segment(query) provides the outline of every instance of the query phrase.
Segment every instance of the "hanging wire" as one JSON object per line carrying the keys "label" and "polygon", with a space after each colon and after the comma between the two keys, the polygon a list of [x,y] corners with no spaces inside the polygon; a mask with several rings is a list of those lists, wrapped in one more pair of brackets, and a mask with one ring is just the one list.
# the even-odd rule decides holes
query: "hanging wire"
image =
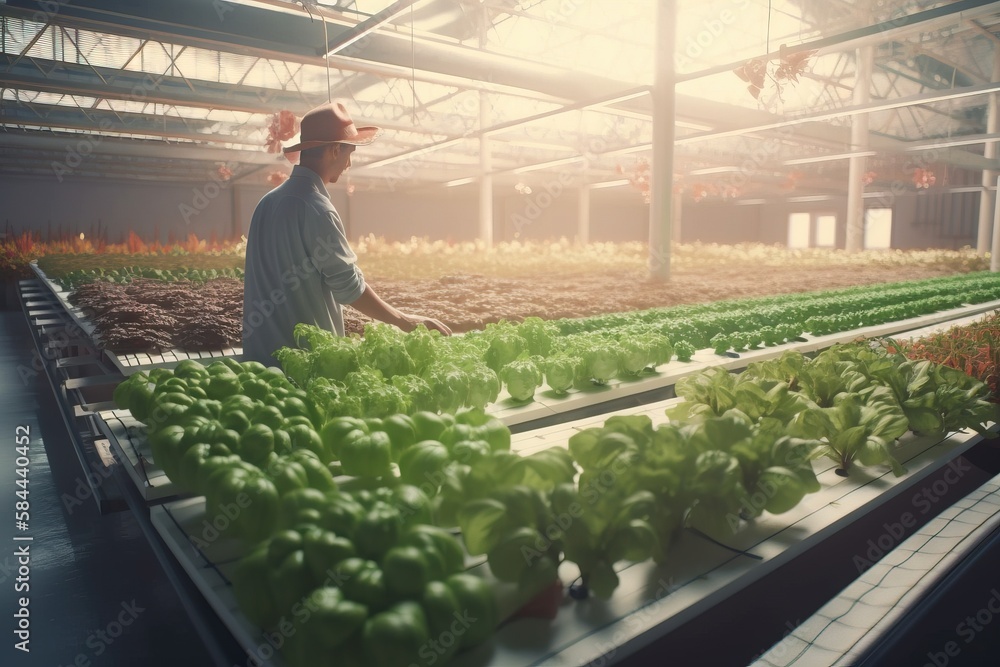
{"label": "hanging wire", "polygon": [[416,104],[415,81],[415,57],[414,34],[413,2],[409,6],[410,19],[411,55],[411,94],[412,116],[412,122],[415,127],[417,124],[417,111]]}
{"label": "hanging wire", "polygon": [[[332,88],[329,55],[324,55],[327,84],[328,102],[332,102]],[[323,31],[323,47],[325,52],[329,45],[327,24],[325,15],[321,11],[320,15]],[[311,22],[315,20],[313,14],[308,5],[308,0],[299,0],[309,16]]]}
{"label": "hanging wire", "polygon": [[[326,73],[328,97],[328,102],[332,102],[332,90],[329,54],[324,55]],[[327,32],[327,24],[325,15],[321,14],[321,20],[323,25],[324,45],[324,50],[328,48],[329,42]]]}
{"label": "hanging wire", "polygon": [[768,0],[768,9],[766,27],[766,36],[765,53],[770,53],[770,29],[772,9],[772,0]]}

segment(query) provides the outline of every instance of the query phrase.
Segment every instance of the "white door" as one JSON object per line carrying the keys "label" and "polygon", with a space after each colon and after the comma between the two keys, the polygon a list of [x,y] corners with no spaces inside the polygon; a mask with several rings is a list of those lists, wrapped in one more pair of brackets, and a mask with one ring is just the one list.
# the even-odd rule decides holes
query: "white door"
{"label": "white door", "polygon": [[865,219],[864,248],[878,250],[891,248],[892,216],[892,208],[872,208],[865,211]]}

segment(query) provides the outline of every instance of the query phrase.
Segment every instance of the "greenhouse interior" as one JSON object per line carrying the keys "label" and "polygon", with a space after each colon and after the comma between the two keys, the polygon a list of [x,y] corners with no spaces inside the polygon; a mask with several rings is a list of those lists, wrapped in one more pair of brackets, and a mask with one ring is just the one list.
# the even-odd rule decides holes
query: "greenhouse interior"
{"label": "greenhouse interior", "polygon": [[978,0],[0,0],[0,253],[4,443],[0,487],[10,512],[0,578],[8,621],[4,665],[290,667],[465,667],[689,665],[776,667],[995,664],[1000,650],[1000,417],[1000,3]]}

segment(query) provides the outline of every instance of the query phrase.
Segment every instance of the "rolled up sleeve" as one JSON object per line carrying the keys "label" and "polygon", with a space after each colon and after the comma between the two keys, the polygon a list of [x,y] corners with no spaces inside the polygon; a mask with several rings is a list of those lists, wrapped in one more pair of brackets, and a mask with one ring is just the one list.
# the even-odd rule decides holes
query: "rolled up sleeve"
{"label": "rolled up sleeve", "polygon": [[349,246],[340,217],[333,211],[317,211],[313,208],[305,217],[303,228],[303,241],[310,250],[310,260],[321,275],[324,283],[330,290],[336,302],[343,304],[350,304],[359,298],[366,288],[363,273],[357,265],[357,256]]}

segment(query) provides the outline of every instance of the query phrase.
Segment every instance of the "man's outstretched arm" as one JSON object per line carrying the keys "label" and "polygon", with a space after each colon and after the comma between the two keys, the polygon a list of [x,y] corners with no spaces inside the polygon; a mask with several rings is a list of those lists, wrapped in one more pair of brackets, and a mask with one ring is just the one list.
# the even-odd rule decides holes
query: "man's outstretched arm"
{"label": "man's outstretched arm", "polygon": [[370,285],[366,284],[360,297],[348,304],[358,311],[374,319],[394,325],[407,332],[412,330],[419,324],[424,324],[429,330],[434,329],[445,335],[450,335],[451,331],[446,325],[436,319],[416,314],[404,313],[382,300]]}

